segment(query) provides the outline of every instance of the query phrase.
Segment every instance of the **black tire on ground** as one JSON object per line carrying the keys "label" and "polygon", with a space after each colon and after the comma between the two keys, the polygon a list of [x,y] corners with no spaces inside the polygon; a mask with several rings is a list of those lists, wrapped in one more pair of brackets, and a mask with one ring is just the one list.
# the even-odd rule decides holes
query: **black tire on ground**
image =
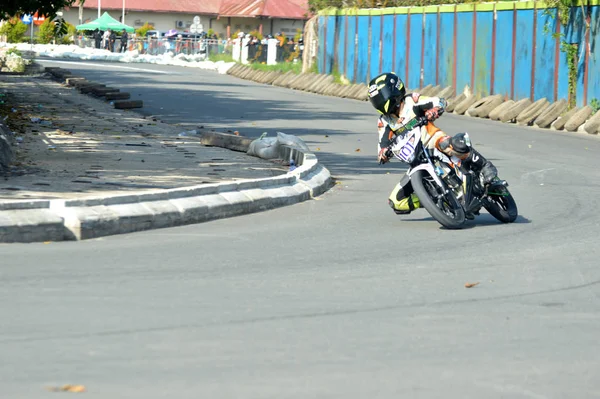
{"label": "black tire on ground", "polygon": [[487,202],[484,205],[485,209],[498,220],[503,223],[511,223],[515,221],[518,215],[518,211],[516,203],[509,191],[503,186],[501,186],[493,189],[500,190],[502,195],[490,195]]}
{"label": "black tire on ground", "polygon": [[464,226],[465,220],[465,216],[464,211],[452,192],[449,192],[446,196],[447,201],[453,215],[448,214],[438,207],[430,195],[430,191],[426,188],[426,184],[429,185],[428,179],[432,178],[426,171],[418,170],[411,177],[411,182],[414,190],[421,203],[433,218],[439,222],[443,226],[449,229],[460,229]]}

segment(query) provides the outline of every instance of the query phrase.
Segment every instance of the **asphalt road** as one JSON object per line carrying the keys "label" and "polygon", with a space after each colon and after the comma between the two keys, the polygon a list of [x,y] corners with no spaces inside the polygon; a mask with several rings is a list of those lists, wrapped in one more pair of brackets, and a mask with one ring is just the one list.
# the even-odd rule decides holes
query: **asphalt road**
{"label": "asphalt road", "polygon": [[[302,136],[339,181],[333,189],[316,200],[276,210],[201,224],[79,242],[0,246],[2,256],[0,302],[0,398],[43,398],[55,395],[44,388],[70,383],[86,385],[89,398],[582,398],[600,398],[600,292],[599,245],[600,172],[596,166],[600,143],[596,137],[571,133],[559,133],[447,115],[438,124],[448,132],[468,131],[480,151],[495,162],[519,204],[520,216],[515,224],[501,225],[484,213],[462,231],[446,231],[423,210],[399,218],[387,207],[387,196],[403,170],[399,163],[383,167],[376,165],[375,113],[367,103],[308,94],[261,85],[206,71],[160,66],[132,66],[163,73],[80,65],[61,65],[91,79],[120,87],[145,100],[144,110],[168,122],[235,130],[250,136],[278,130]],[[467,290],[465,282],[481,283]]]}

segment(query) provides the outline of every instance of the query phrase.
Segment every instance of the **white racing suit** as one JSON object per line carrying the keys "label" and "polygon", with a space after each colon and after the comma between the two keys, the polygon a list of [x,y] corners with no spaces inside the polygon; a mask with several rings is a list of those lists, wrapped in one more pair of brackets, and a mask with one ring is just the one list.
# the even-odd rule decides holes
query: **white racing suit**
{"label": "white racing suit", "polygon": [[[450,157],[456,157],[462,160],[463,167],[483,173],[486,179],[491,181],[497,172],[494,166],[470,146],[470,142],[462,142],[462,147],[458,147],[459,141],[454,142],[457,148],[453,148],[452,139],[430,121],[427,125],[418,128],[421,134],[421,140],[424,146],[431,151],[437,149]],[[378,121],[379,149],[388,147],[396,137],[396,132],[402,128],[404,124],[418,116],[423,116],[427,110],[437,107],[443,112],[447,101],[438,97],[426,97],[414,92],[405,96],[404,104],[398,118],[388,115],[381,115]],[[421,206],[413,190],[409,178],[406,174],[390,194],[388,201],[391,208],[398,214],[406,214]]]}

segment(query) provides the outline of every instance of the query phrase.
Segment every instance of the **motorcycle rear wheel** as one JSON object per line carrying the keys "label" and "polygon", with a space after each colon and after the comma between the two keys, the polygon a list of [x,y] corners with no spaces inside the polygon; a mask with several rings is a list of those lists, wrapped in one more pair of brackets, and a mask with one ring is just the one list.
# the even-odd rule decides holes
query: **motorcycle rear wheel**
{"label": "motorcycle rear wheel", "polygon": [[498,194],[490,194],[484,204],[484,208],[493,216],[502,223],[511,223],[515,221],[518,215],[518,211],[516,203],[514,199],[506,187],[502,186],[494,187],[494,191],[498,191]]}
{"label": "motorcycle rear wheel", "polygon": [[441,199],[437,200],[438,190],[437,184],[433,179],[425,170],[417,170],[411,177],[411,181],[413,188],[421,203],[433,218],[439,222],[443,226],[449,229],[460,229],[464,226],[465,220],[464,210],[452,192],[450,191],[444,195]]}

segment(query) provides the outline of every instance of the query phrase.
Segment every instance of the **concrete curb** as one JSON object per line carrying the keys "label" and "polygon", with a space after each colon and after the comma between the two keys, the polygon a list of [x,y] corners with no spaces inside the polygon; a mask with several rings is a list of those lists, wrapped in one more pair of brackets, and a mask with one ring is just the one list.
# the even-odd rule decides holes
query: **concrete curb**
{"label": "concrete curb", "polygon": [[127,100],[131,97],[129,93],[120,93],[120,89],[107,87],[105,85],[89,81],[84,78],[73,76],[71,72],[58,67],[47,67],[43,70],[60,82],[77,89],[82,93],[100,97],[105,97],[107,101],[113,101],[114,109],[124,109],[143,108],[143,101],[139,100],[133,101],[114,101],[117,100]]}
{"label": "concrete curb", "polygon": [[[101,196],[83,199],[63,200],[30,200],[3,202],[0,206],[0,242],[28,242],[80,240],[125,233],[190,224],[262,211],[306,201],[327,191],[334,182],[328,170],[321,165],[314,154],[281,145],[279,158],[285,160],[293,159],[298,166],[295,170],[272,178],[251,179],[215,184],[209,184],[164,190],[150,190],[113,196]],[[200,141],[207,144],[245,152],[252,140],[244,137],[214,132],[203,132]]]}

